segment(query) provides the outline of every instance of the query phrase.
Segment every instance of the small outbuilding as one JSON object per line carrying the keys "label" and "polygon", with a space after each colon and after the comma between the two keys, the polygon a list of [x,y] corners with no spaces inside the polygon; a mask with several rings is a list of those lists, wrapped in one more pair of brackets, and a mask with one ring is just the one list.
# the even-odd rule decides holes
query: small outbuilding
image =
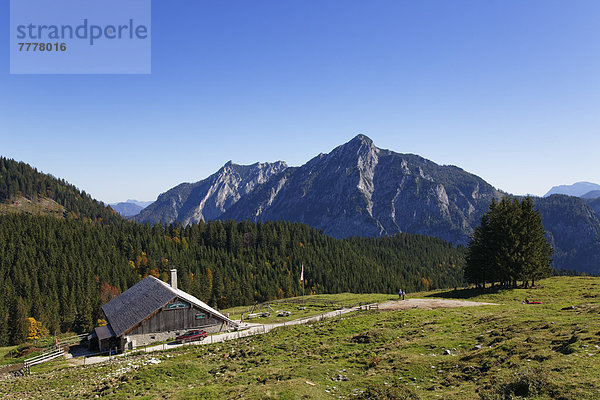
{"label": "small outbuilding", "polygon": [[177,288],[177,270],[171,270],[171,285],[164,282],[152,276],[147,277],[104,305],[102,309],[107,321],[107,327],[96,333],[101,346],[103,343],[117,343],[119,349],[130,349],[153,342],[168,340],[177,336],[190,329],[202,329],[209,333],[224,331],[237,327],[236,323],[195,297]]}
{"label": "small outbuilding", "polygon": [[106,351],[115,346],[115,340],[116,338],[110,326],[106,325],[104,326],[96,327],[88,337],[89,348],[93,348],[97,349],[101,351]]}

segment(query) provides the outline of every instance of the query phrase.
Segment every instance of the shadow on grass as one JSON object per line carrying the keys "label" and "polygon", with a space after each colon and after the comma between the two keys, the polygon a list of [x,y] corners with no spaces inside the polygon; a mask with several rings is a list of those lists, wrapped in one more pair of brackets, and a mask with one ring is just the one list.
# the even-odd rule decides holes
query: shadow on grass
{"label": "shadow on grass", "polygon": [[480,295],[487,294],[495,294],[504,291],[513,289],[499,286],[494,287],[480,288],[474,288],[454,289],[443,292],[434,293],[424,296],[425,297],[441,298],[462,299],[469,299]]}

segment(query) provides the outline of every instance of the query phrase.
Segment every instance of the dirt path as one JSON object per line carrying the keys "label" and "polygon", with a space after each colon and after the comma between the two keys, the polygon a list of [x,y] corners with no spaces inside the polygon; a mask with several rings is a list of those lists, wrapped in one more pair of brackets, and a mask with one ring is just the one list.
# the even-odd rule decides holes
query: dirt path
{"label": "dirt path", "polygon": [[421,309],[448,308],[465,307],[491,305],[496,305],[498,304],[451,299],[440,299],[432,298],[430,299],[411,299],[390,301],[379,304],[379,310],[389,311],[390,310],[402,310],[418,308]]}

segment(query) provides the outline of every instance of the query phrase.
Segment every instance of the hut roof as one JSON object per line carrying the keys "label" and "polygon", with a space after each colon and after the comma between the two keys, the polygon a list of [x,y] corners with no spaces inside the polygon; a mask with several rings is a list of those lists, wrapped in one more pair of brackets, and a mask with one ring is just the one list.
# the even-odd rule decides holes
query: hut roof
{"label": "hut roof", "polygon": [[130,330],[177,297],[182,298],[213,315],[215,315],[224,320],[234,325],[234,322],[195,297],[178,289],[174,289],[166,283],[152,276],[147,277],[104,305],[102,309],[112,329],[117,337]]}
{"label": "hut roof", "polygon": [[114,336],[114,333],[109,325],[104,325],[106,326],[95,327],[94,331],[96,335],[99,340],[102,340],[110,338]]}

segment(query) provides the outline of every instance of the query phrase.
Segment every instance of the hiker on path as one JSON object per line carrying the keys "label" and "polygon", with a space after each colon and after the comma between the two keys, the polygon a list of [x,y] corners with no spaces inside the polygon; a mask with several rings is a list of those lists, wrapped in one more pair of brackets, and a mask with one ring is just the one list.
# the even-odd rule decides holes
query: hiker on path
{"label": "hiker on path", "polygon": [[406,300],[405,299],[406,292],[404,291],[402,291],[402,300]]}
{"label": "hiker on path", "polygon": [[403,291],[402,289],[399,289],[398,293],[399,297],[399,300],[402,300],[402,296],[404,292]]}

